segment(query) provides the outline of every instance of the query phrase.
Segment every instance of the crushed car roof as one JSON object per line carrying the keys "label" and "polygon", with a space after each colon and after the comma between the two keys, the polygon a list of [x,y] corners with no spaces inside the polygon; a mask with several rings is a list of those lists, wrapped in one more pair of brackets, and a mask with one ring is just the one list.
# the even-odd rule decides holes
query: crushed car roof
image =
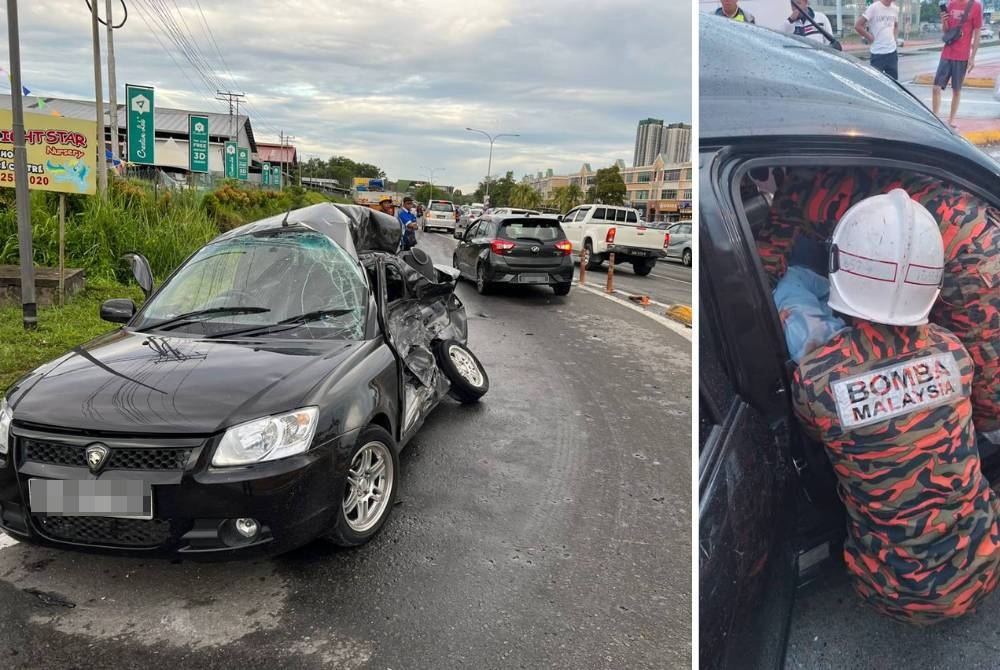
{"label": "crushed car roof", "polygon": [[402,232],[399,222],[395,217],[358,205],[341,205],[330,203],[320,203],[273,216],[236,228],[217,237],[213,242],[243,235],[255,234],[287,226],[304,226],[328,237],[356,258],[361,253],[376,251],[394,253],[398,248]]}
{"label": "crushed car roof", "polygon": [[835,135],[876,137],[944,147],[954,150],[957,136],[916,99],[901,87],[855,58],[805,40],[782,35],[774,31],[709,15],[701,15],[699,27],[700,39],[699,114],[701,139],[748,136],[801,135]]}

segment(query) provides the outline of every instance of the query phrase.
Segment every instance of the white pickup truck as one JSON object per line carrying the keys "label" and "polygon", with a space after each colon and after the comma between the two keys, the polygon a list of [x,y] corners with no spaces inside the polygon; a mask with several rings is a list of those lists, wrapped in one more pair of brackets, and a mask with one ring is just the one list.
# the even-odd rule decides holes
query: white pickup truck
{"label": "white pickup truck", "polygon": [[586,204],[572,209],[563,218],[561,224],[567,237],[572,244],[575,254],[584,249],[584,261],[588,270],[598,270],[607,259],[610,253],[614,252],[616,264],[631,263],[636,275],[647,276],[655,266],[657,259],[665,256],[666,241],[664,231],[649,227],[640,222],[638,210],[631,208],[598,204]]}

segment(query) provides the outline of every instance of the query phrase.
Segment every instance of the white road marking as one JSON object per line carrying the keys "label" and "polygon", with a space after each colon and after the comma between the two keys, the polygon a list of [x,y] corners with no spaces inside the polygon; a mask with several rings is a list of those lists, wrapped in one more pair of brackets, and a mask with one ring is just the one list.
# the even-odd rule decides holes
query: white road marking
{"label": "white road marking", "polygon": [[619,305],[644,315],[663,325],[672,330],[689,341],[693,340],[692,330],[681,324],[671,319],[656,313],[631,304],[618,298],[612,296],[601,290],[585,285],[573,284],[577,288],[612,301]]}
{"label": "white road marking", "polygon": [[19,543],[14,538],[1,531],[0,532],[0,550],[9,547],[17,545]]}
{"label": "white road marking", "polygon": [[651,276],[681,283],[688,284],[692,284],[692,281],[688,281],[654,273],[650,273],[650,277]]}

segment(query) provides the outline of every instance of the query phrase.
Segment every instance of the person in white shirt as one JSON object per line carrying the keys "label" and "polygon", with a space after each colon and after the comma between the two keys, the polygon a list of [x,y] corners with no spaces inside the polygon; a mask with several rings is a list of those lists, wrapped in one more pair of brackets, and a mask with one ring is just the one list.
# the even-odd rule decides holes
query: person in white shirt
{"label": "person in white shirt", "polygon": [[875,0],[855,22],[855,31],[870,43],[870,64],[875,68],[893,78],[898,80],[898,56],[897,47],[899,7],[891,0]]}
{"label": "person in white shirt", "polygon": [[802,7],[812,19],[812,22],[801,14],[794,4],[792,12],[784,26],[784,31],[798,36],[810,38],[822,44],[828,44],[828,39],[815,27],[818,26],[832,35],[831,25],[826,15],[809,7],[809,0],[796,0],[796,4]]}

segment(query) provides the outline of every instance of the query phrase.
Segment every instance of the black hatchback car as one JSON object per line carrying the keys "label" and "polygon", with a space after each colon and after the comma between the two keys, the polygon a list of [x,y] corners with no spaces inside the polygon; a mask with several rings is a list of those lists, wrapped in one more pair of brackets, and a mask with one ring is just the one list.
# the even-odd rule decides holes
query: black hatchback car
{"label": "black hatchback car", "polygon": [[[229,231],[195,252],[137,311],[131,300],[110,300],[101,307],[104,319],[127,324],[33,371],[10,387],[0,405],[0,529],[21,540],[55,547],[205,558],[285,552],[322,534],[347,547],[367,541],[382,527],[392,508],[399,478],[398,453],[448,392],[467,402],[477,400],[489,388],[486,371],[466,346],[465,308],[453,292],[456,276],[450,268],[435,269],[422,251],[395,256],[401,230],[396,219],[356,206],[316,205]],[[152,287],[148,265],[141,256],[132,255],[135,276],[148,293]]]}
{"label": "black hatchback car", "polygon": [[464,277],[474,280],[479,294],[487,294],[495,284],[547,285],[552,287],[556,295],[567,296],[571,287],[574,271],[572,248],[557,218],[551,216],[512,215],[508,216],[486,216],[471,224],[464,234],[454,252],[453,265]]}
{"label": "black hatchback car", "polygon": [[[781,180],[813,176],[834,169],[851,176],[889,170],[905,179],[924,179],[951,185],[987,206],[1000,207],[1000,166],[942,123],[903,87],[849,56],[753,26],[704,15],[700,18],[699,387],[700,444],[699,461],[700,660],[703,668],[781,668],[796,589],[839,555],[845,527],[844,512],[835,490],[836,479],[822,446],[808,441],[800,430],[790,408],[790,361],[759,244],[762,234],[774,219]],[[997,463],[984,459],[988,477]],[[827,203],[841,196],[830,192]]]}

